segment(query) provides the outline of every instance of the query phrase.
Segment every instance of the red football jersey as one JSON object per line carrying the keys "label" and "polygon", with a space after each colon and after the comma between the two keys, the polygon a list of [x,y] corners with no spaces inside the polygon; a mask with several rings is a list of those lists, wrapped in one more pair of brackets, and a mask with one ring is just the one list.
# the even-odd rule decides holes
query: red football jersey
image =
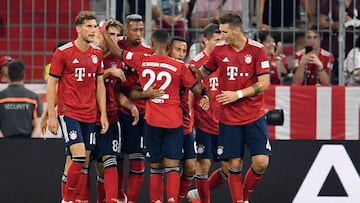
{"label": "red football jersey", "polygon": [[[216,101],[215,96],[220,93],[219,89],[218,70],[214,72],[202,81],[202,86],[207,88],[211,96],[211,101],[209,110],[203,110],[199,105],[201,97],[196,95],[194,98],[194,126],[199,129],[207,133],[215,135],[219,135],[219,119],[220,103]],[[189,64],[193,64],[197,67],[201,67],[209,58],[203,51],[197,55],[191,60],[190,59]]]}
{"label": "red football jersey", "polygon": [[[115,92],[114,90],[117,82],[120,82],[120,78],[110,75],[106,78],[104,78],[104,80],[106,91],[106,104],[107,116],[110,124],[113,124],[119,121],[118,112],[118,102],[116,101]],[[117,68],[122,69],[123,65],[122,61],[118,58],[112,55],[107,55],[103,60],[104,66],[104,70],[111,68]],[[97,122],[98,121],[100,121],[100,112],[98,112]]]}
{"label": "red football jersey", "polygon": [[187,88],[182,87],[180,93],[180,101],[183,117],[183,127],[184,135],[187,135],[191,133],[193,129],[193,118],[192,113],[193,115],[193,110],[192,105],[188,102],[192,102],[188,100],[190,99],[189,98],[190,90]]}
{"label": "red football jersey", "polygon": [[50,75],[59,78],[58,87],[58,96],[57,107],[58,115],[64,115],[80,121],[88,123],[95,122],[97,113],[96,90],[96,79],[98,75],[102,75],[103,73],[102,53],[101,49],[94,45],[90,45],[87,51],[83,51],[77,48],[73,42],[70,42],[60,47],[55,52],[51,64]]}
{"label": "red football jersey", "polygon": [[[329,75],[332,68],[332,66],[334,62],[334,56],[329,52],[321,48],[318,55],[319,59],[322,63],[325,71],[326,71]],[[318,81],[317,80],[317,66],[314,64],[308,64],[306,65],[307,69],[305,72],[306,77],[307,81],[307,85],[316,85]],[[298,51],[295,56],[294,67],[294,72],[296,72],[299,65],[300,61],[302,57],[305,53],[305,49],[301,49],[303,50]]]}
{"label": "red football jersey", "polygon": [[152,126],[165,128],[177,128],[183,124],[182,112],[180,106],[180,87],[185,86],[183,87],[190,88],[196,84],[196,79],[183,62],[163,55],[146,55],[133,53],[128,51],[123,51],[123,61],[128,65],[132,67],[136,67],[136,69],[139,73],[140,78],[139,80],[142,87],[145,90],[154,85],[156,89],[162,89],[166,93],[160,98],[146,100],[145,120]]}
{"label": "red football jersey", "polygon": [[[276,62],[276,58],[274,54],[272,54],[269,59],[270,63],[270,78],[271,84],[281,84],[280,78],[278,76],[278,72]],[[285,55],[281,54],[282,62],[285,68],[288,70],[288,61]]]}
{"label": "red football jersey", "polygon": [[[129,97],[129,95],[131,91],[138,82],[139,76],[137,72],[134,67],[128,66],[126,64],[123,68],[127,80],[120,85],[120,91],[127,96],[130,101],[136,105],[138,109],[140,114],[144,114],[145,112],[145,99],[133,100]],[[139,45],[136,47],[129,47],[126,43],[126,38],[127,37],[123,36],[119,38],[118,45],[121,48],[125,50],[131,51],[135,53],[147,54],[151,54],[152,53],[150,48],[148,47],[143,43]],[[127,109],[121,106],[120,107],[120,111],[128,115],[131,115],[131,112]]]}
{"label": "red football jersey", "polygon": [[[246,44],[242,50],[238,51],[234,50],[232,47],[225,43],[218,44],[212,51],[210,55],[209,60],[205,63],[204,68],[211,72],[215,72],[219,68],[219,87],[221,91],[234,91],[243,89],[253,85],[258,81],[258,76],[265,74],[269,74],[270,70],[269,71],[270,66],[267,55],[267,52],[264,46],[260,43],[247,38]],[[255,96],[243,98],[229,104],[221,106],[220,115],[220,122],[229,125],[241,125],[250,123],[258,119],[264,115],[264,101],[263,94],[259,94]]]}

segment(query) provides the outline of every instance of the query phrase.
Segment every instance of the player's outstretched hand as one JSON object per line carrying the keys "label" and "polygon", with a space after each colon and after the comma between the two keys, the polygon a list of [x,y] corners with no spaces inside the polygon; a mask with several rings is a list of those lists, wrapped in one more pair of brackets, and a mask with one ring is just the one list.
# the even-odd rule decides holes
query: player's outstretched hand
{"label": "player's outstretched hand", "polygon": [[221,93],[217,95],[216,96],[216,101],[223,105],[225,105],[233,102],[238,100],[238,96],[236,92],[237,91],[221,91]]}
{"label": "player's outstretched hand", "polygon": [[134,118],[134,119],[132,123],[133,126],[137,125],[137,124],[139,120],[139,112],[136,106],[137,105],[132,105],[130,109],[131,113],[131,114]]}
{"label": "player's outstretched hand", "polygon": [[210,107],[210,101],[208,97],[207,96],[203,96],[200,100],[199,102],[199,106],[204,110],[208,110]]}
{"label": "player's outstretched hand", "polygon": [[100,121],[102,128],[100,131],[101,134],[105,134],[107,131],[109,127],[109,124],[107,116],[102,114],[100,118]]}

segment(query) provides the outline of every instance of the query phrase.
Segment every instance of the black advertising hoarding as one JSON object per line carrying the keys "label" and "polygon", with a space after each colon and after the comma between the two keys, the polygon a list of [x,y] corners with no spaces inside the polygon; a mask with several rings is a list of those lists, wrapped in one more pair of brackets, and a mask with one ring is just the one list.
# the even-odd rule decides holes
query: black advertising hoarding
{"label": "black advertising hoarding", "polygon": [[[284,203],[298,203],[302,202],[313,203],[336,203],[340,202],[355,203],[360,203],[360,179],[359,175],[360,167],[360,141],[272,141],[273,156],[271,158],[269,167],[264,177],[253,193],[250,200],[251,203],[265,203],[269,202]],[[63,141],[59,139],[0,139],[0,159],[1,163],[0,172],[0,202],[4,203],[37,202],[41,203],[60,202],[60,180],[63,170],[64,159],[63,154]],[[224,185],[212,191],[212,203],[222,203],[231,202],[228,186]],[[145,203],[149,202],[147,190],[148,175],[138,201],[140,203]],[[92,180],[92,190],[93,202],[96,202],[95,179],[94,166],[91,170]],[[249,157],[245,157],[244,172],[249,165]],[[212,167],[213,171],[220,164],[216,164]]]}

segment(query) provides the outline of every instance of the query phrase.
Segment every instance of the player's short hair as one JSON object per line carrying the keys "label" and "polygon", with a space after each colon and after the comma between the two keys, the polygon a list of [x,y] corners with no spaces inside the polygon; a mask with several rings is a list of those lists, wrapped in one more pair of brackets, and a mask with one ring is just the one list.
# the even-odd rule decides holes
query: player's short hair
{"label": "player's short hair", "polygon": [[131,14],[127,16],[126,15],[125,22],[127,24],[129,24],[131,22],[143,22],[143,19],[141,15],[137,14]]}
{"label": "player's short hair", "polygon": [[169,36],[168,32],[165,31],[165,30],[157,29],[159,30],[155,30],[152,34],[151,39],[156,42],[163,45],[168,45],[169,41]]}
{"label": "player's short hair", "polygon": [[228,24],[232,27],[238,27],[242,29],[243,21],[242,23],[242,18],[237,14],[233,12],[232,12],[224,14],[220,17],[219,22],[221,24]]}
{"label": "player's short hair", "polygon": [[19,60],[14,60],[8,64],[8,74],[11,82],[13,82],[20,81],[24,79],[25,69],[25,65],[23,61]]}
{"label": "player's short hair", "polygon": [[221,34],[221,31],[219,29],[219,25],[214,23],[211,23],[209,24],[204,28],[203,35],[205,38],[210,39],[214,36],[212,35],[216,33],[218,34]]}
{"label": "player's short hair", "polygon": [[106,27],[107,30],[109,27],[113,27],[119,30],[120,30],[121,33],[123,26],[119,21],[118,21],[114,19],[110,19],[108,25]]}
{"label": "player's short hair", "polygon": [[95,19],[97,22],[97,16],[95,11],[88,11],[84,10],[86,11],[80,11],[76,17],[75,21],[75,25],[77,26],[83,24],[85,20],[91,20]]}
{"label": "player's short hair", "polygon": [[186,39],[182,37],[178,36],[174,36],[170,39],[169,46],[171,47],[173,45],[174,41],[178,41],[187,43]]}

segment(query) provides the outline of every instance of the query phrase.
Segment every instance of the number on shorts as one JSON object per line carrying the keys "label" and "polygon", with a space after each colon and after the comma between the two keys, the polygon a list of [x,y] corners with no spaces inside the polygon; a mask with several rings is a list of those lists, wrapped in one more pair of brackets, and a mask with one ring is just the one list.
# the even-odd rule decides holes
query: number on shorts
{"label": "number on shorts", "polygon": [[96,143],[96,132],[92,132],[90,133],[89,144],[91,145],[95,145]]}

